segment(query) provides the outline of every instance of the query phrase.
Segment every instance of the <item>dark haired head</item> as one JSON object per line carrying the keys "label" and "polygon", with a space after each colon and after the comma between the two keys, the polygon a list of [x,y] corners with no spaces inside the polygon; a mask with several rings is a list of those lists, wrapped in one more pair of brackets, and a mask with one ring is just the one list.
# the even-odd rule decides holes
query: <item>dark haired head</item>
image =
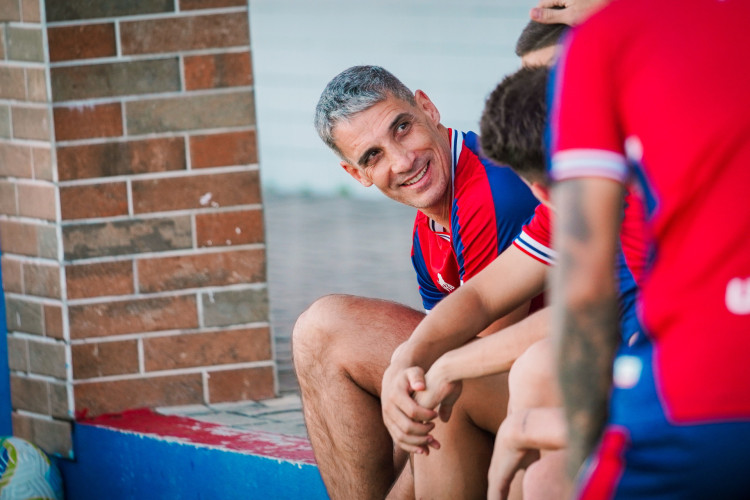
{"label": "dark haired head", "polygon": [[560,40],[563,33],[568,26],[563,24],[544,24],[534,21],[530,21],[523,30],[517,42],[515,50],[516,55],[522,57],[531,52],[541,49],[556,45]]}
{"label": "dark haired head", "polygon": [[480,122],[481,146],[483,154],[496,163],[509,166],[519,175],[529,182],[536,182],[546,184],[546,173],[544,143],[544,132],[547,112],[546,95],[546,87],[549,71],[547,67],[524,67],[503,80],[488,97]]}

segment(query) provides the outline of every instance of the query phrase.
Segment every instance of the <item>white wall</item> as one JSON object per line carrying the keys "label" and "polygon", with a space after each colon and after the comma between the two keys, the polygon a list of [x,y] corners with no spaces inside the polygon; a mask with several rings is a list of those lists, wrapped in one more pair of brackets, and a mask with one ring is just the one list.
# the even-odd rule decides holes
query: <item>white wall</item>
{"label": "white wall", "polygon": [[444,125],[464,130],[476,130],[485,98],[503,76],[516,68],[519,62],[513,51],[517,37],[528,20],[528,12],[534,0],[250,0],[250,16],[262,183],[264,188],[282,192],[347,193],[357,196],[382,196],[374,188],[364,189],[339,168],[337,158],[320,140],[312,127],[313,111],[320,93],[331,78],[347,67],[360,64],[378,64],[391,71],[412,89],[422,88],[439,108]]}

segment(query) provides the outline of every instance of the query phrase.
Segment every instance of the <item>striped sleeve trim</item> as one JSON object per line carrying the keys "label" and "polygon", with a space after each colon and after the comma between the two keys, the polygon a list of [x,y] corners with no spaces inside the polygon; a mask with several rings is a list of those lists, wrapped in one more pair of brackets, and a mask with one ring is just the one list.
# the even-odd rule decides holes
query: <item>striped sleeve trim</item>
{"label": "striped sleeve trim", "polygon": [[539,243],[524,231],[522,231],[513,242],[520,250],[534,258],[548,265],[554,265],[557,258],[557,251]]}
{"label": "striped sleeve trim", "polygon": [[627,182],[629,176],[626,158],[621,154],[606,150],[572,149],[558,152],[553,155],[551,162],[550,175],[552,179],[557,181],[581,177],[601,177],[611,179],[623,183]]}

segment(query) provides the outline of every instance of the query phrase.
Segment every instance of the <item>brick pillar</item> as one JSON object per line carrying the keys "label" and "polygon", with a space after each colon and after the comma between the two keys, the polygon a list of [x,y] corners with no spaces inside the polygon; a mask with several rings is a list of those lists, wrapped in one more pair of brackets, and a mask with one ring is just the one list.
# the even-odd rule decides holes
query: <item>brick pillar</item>
{"label": "brick pillar", "polygon": [[94,415],[137,407],[211,403],[270,397],[274,394],[274,370],[268,314],[264,234],[257,154],[247,0],[0,0],[0,245],[7,314],[14,434],[34,441],[50,452],[71,457],[70,420],[82,414]]}

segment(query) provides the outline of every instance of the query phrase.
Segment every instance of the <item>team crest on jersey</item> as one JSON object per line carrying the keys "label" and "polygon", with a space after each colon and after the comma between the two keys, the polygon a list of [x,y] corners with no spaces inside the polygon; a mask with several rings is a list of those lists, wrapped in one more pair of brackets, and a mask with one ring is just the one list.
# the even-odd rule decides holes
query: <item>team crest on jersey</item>
{"label": "team crest on jersey", "polygon": [[437,274],[439,284],[448,292],[452,292],[456,288],[454,286],[446,282],[440,273]]}
{"label": "team crest on jersey", "polygon": [[725,298],[727,309],[731,312],[738,315],[743,315],[750,314],[750,277],[743,279],[738,277],[729,281],[727,286]]}

